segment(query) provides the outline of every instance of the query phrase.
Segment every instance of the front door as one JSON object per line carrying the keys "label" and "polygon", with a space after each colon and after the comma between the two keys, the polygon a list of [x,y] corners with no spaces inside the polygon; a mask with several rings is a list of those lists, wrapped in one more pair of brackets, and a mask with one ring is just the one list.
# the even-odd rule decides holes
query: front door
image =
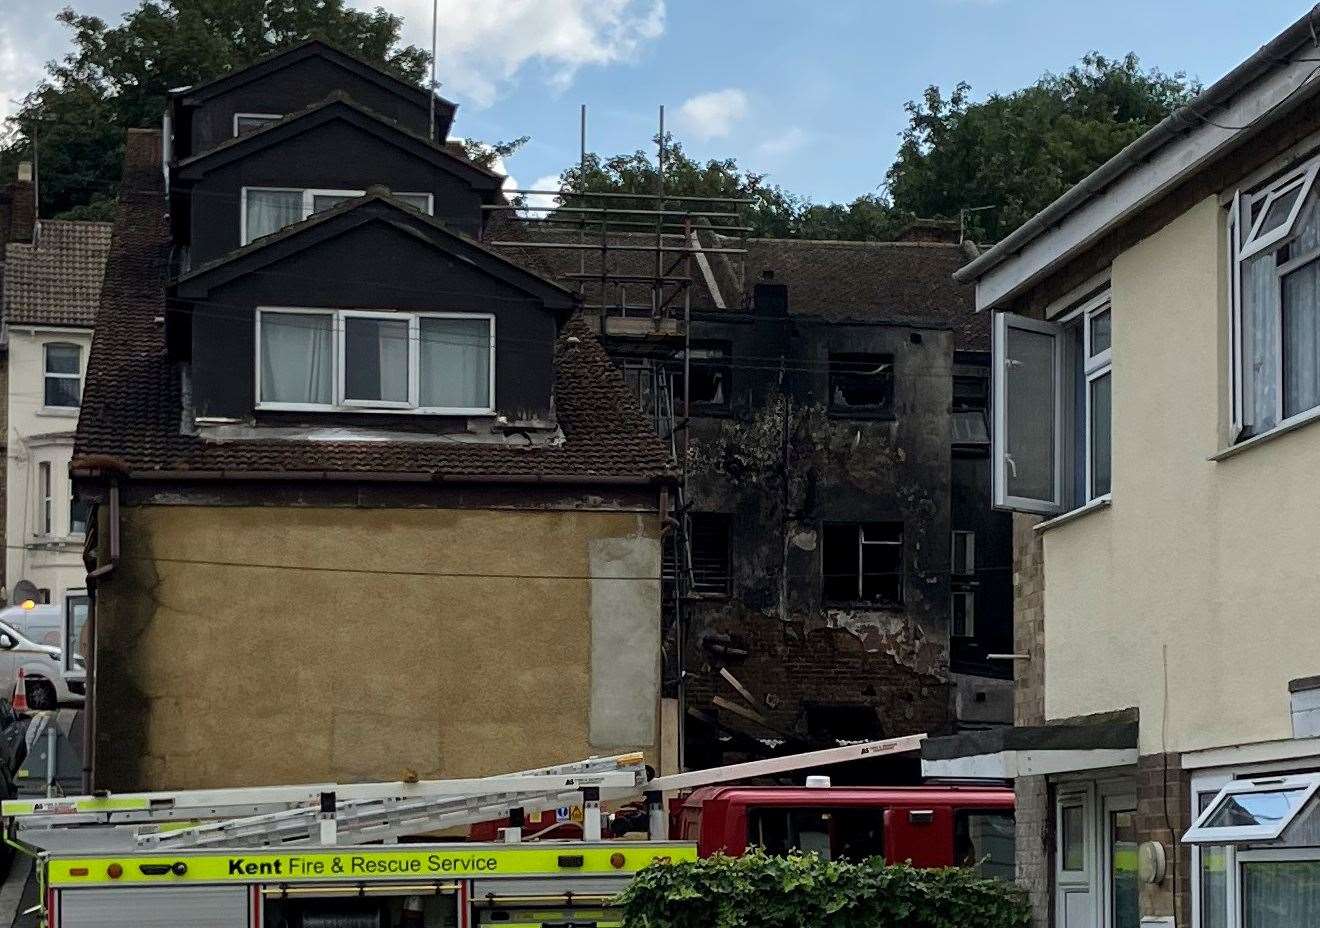
{"label": "front door", "polygon": [[1056,797],[1056,923],[1059,928],[1139,928],[1135,799],[1128,783],[1079,782],[1059,785]]}

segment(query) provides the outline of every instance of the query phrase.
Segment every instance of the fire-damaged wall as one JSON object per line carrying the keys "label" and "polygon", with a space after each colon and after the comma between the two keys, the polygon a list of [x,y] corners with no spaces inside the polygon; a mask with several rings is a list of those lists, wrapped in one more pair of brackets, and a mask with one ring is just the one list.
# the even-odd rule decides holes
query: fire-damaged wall
{"label": "fire-damaged wall", "polygon": [[696,767],[784,747],[827,747],[839,741],[939,730],[950,723],[949,633],[950,439],[953,333],[941,326],[832,320],[788,311],[785,287],[762,283],[753,312],[702,314],[693,324],[688,467],[694,586],[683,607],[687,763]]}

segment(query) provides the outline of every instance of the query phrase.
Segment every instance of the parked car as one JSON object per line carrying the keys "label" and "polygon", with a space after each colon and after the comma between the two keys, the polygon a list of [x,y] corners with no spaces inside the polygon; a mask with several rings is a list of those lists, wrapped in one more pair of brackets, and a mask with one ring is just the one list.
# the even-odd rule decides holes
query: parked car
{"label": "parked car", "polygon": [[[60,648],[37,643],[6,622],[0,622],[0,695],[13,693],[19,670],[24,670],[26,686],[25,690],[29,707],[35,710],[54,709],[60,705],[83,704],[83,694],[72,692],[62,673]],[[80,668],[81,660],[75,655],[74,664]]]}

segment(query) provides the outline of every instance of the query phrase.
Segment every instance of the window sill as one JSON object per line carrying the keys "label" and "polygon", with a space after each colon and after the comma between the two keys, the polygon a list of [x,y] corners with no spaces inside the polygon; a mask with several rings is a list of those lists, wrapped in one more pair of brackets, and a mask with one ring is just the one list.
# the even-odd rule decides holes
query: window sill
{"label": "window sill", "polygon": [[1278,424],[1268,431],[1222,449],[1208,458],[1211,462],[1219,462],[1294,431],[1312,423],[1320,420],[1320,406],[1294,416]]}
{"label": "window sill", "polygon": [[42,406],[35,414],[39,416],[67,418],[76,418],[80,411],[79,407],[54,407]]}
{"label": "window sill", "polygon": [[869,611],[903,611],[905,607],[902,603],[866,601],[822,601],[823,608],[830,610]]}
{"label": "window sill", "polygon": [[853,409],[831,407],[827,409],[827,416],[832,419],[884,422],[892,422],[897,421],[897,417],[893,412],[869,411],[863,408]]}
{"label": "window sill", "polygon": [[296,412],[338,414],[375,414],[417,416],[450,416],[493,417],[498,413],[492,408],[393,407],[346,405],[327,405],[292,403],[256,403],[255,412]]}
{"label": "window sill", "polygon": [[1037,524],[1034,528],[1035,532],[1040,533],[1081,518],[1091,513],[1110,508],[1112,504],[1112,494],[1106,494],[1071,510]]}

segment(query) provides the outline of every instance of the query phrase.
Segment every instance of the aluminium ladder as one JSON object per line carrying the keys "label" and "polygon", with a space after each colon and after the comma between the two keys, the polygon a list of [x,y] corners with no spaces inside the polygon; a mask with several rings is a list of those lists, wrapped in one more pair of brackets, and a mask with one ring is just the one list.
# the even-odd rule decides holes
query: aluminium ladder
{"label": "aluminium ladder", "polygon": [[7,820],[11,838],[24,847],[49,851],[156,850],[170,848],[361,845],[508,817],[512,823],[504,832],[505,841],[521,841],[521,813],[583,802],[583,835],[588,842],[601,840],[601,799],[621,800],[645,795],[652,839],[664,839],[668,830],[662,794],[756,777],[780,775],[826,765],[917,751],[926,735],[913,735],[664,776],[650,779],[641,754],[600,757],[509,774],[481,778],[353,784],[325,784],[86,796],[61,799],[5,801],[0,809]]}

